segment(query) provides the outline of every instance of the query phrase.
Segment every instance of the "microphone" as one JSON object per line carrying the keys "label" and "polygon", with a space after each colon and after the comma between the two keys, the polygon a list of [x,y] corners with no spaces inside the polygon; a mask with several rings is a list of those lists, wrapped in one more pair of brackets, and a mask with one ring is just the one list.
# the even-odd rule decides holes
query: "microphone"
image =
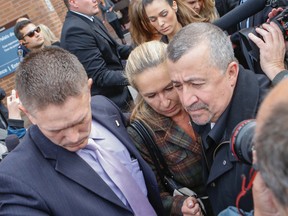
{"label": "microphone", "polygon": [[263,10],[269,1],[265,0],[247,0],[246,2],[238,6],[217,20],[212,23],[217,26],[223,30],[226,30],[232,26],[238,24],[238,23]]}
{"label": "microphone", "polygon": [[20,143],[18,142],[20,142],[18,137],[14,134],[10,134],[12,135],[8,135],[5,139],[5,143],[9,153],[10,152]]}

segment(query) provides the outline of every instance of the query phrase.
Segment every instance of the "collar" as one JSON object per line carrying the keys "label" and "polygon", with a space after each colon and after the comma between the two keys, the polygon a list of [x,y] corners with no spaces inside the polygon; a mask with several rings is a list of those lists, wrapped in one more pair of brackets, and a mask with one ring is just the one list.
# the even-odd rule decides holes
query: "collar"
{"label": "collar", "polygon": [[221,142],[226,128],[226,124],[231,105],[229,105],[222,114],[219,118],[211,130],[211,128],[210,122],[205,125],[197,125],[194,123],[192,123],[193,127],[197,133],[201,135],[202,139],[205,142],[202,142],[205,149],[206,150],[214,144],[220,143]]}
{"label": "collar", "polygon": [[[228,106],[219,118],[212,129],[210,131],[207,136],[207,138],[209,137],[215,143],[219,143],[221,142],[223,138],[223,134],[225,133],[226,125],[227,119],[228,121],[228,116],[230,109],[230,105],[228,105]],[[206,146],[206,144],[208,143],[204,142],[204,146],[206,150],[209,146]]]}
{"label": "collar", "polygon": [[94,16],[89,16],[82,13],[76,11],[70,10],[72,12],[79,15],[84,17],[88,19],[92,22],[93,22],[94,18]]}
{"label": "collar", "polygon": [[105,139],[103,136],[102,137],[100,131],[97,126],[98,125],[100,124],[98,123],[93,120],[92,119],[91,126],[91,131],[89,137],[90,138],[95,139],[93,140],[98,140]]}

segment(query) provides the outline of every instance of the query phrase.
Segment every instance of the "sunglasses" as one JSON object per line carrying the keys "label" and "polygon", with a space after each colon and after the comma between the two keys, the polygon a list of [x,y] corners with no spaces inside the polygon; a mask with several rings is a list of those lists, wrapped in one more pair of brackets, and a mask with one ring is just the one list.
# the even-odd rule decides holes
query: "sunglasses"
{"label": "sunglasses", "polygon": [[39,26],[34,29],[35,30],[30,31],[21,38],[23,39],[27,36],[31,38],[34,37],[36,31],[38,34],[41,30]]}

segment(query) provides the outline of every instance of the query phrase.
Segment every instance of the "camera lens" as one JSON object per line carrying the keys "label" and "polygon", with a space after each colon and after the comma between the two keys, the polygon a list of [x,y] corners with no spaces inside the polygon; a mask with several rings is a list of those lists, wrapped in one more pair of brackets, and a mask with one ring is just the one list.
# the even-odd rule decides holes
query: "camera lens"
{"label": "camera lens", "polygon": [[232,151],[234,155],[238,160],[246,163],[252,165],[252,157],[253,143],[253,139],[256,123],[254,119],[249,119],[251,120],[245,120],[239,123],[234,129],[232,133],[230,146]]}

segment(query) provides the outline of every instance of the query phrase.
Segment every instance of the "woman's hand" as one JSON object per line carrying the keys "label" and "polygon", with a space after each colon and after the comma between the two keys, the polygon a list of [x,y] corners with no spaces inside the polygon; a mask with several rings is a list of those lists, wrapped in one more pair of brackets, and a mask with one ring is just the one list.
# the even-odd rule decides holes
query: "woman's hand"
{"label": "woman's hand", "polygon": [[181,209],[183,216],[192,216],[190,215],[197,216],[203,216],[203,215],[200,205],[195,197],[188,197],[184,202]]}

